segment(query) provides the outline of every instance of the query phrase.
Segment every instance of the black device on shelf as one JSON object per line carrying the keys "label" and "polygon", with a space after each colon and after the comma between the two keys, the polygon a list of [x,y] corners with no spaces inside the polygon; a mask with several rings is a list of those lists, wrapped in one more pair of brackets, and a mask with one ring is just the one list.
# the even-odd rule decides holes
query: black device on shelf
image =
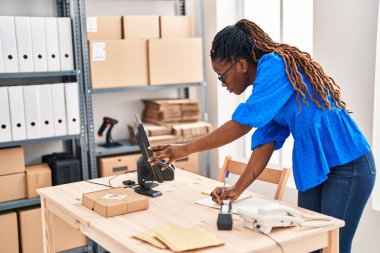
{"label": "black device on shelf", "polygon": [[175,167],[171,164],[166,170],[162,171],[161,169],[165,163],[161,162],[159,164],[153,165],[147,160],[153,155],[152,151],[148,149],[150,145],[140,118],[138,114],[136,114],[136,122],[133,127],[134,131],[142,156],[138,158],[137,165],[137,172],[138,182],[139,186],[135,188],[135,191],[140,194],[146,195],[152,197],[157,197],[162,195],[162,193],[151,189],[157,185],[152,182],[154,181],[160,182],[174,180]]}
{"label": "black device on shelf", "polygon": [[42,162],[47,163],[51,169],[52,175],[52,181],[53,185],[57,185],[75,182],[82,180],[81,173],[81,165],[79,159],[67,153],[53,153],[46,155],[42,156]]}
{"label": "black device on shelf", "polygon": [[115,124],[119,123],[118,122],[117,120],[109,117],[103,117],[103,122],[98,131],[98,136],[102,137],[105,130],[108,127],[106,134],[106,142],[103,144],[98,145],[100,146],[110,148],[121,146],[121,144],[117,142],[114,142],[111,136],[111,132]]}

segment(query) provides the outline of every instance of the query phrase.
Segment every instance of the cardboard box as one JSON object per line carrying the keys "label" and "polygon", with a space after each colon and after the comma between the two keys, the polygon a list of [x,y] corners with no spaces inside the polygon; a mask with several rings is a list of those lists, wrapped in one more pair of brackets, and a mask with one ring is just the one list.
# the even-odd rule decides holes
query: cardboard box
{"label": "cardboard box", "polygon": [[188,157],[176,160],[173,164],[176,168],[183,169],[190,172],[198,174],[198,155],[196,154],[192,154]]}
{"label": "cardboard box", "polygon": [[159,16],[124,16],[123,19],[123,26],[124,38],[128,39],[133,38],[146,38],[144,39],[153,38],[159,38],[160,34],[159,25]]}
{"label": "cardboard box", "polygon": [[87,23],[86,21],[87,29],[87,40],[110,40],[115,39],[115,40],[123,38],[122,33],[122,16],[93,16],[91,17],[87,17]]}
{"label": "cardboard box", "polygon": [[89,41],[92,88],[108,88],[147,85],[148,83],[148,68],[147,41],[144,39],[127,39],[125,40],[115,40],[93,41]]}
{"label": "cardboard box", "polygon": [[86,207],[92,210],[105,217],[111,217],[128,213],[147,209],[149,206],[149,198],[135,193],[133,189],[123,188],[113,188],[105,190],[93,192],[83,194],[82,199],[82,204]]}
{"label": "cardboard box", "polygon": [[160,38],[190,38],[192,37],[192,33],[191,18],[190,16],[160,16]]}
{"label": "cardboard box", "polygon": [[142,155],[140,154],[130,154],[132,155],[128,155],[109,157],[103,157],[98,159],[99,169],[99,173],[100,177],[103,177],[110,176],[137,170],[137,159]]}
{"label": "cardboard box", "polygon": [[87,243],[86,236],[84,235],[78,230],[71,226],[63,220],[60,218],[56,216],[54,216],[53,225],[54,223],[54,228],[55,248],[56,252],[60,252],[86,246]]}
{"label": "cardboard box", "polygon": [[47,163],[41,163],[43,164],[38,164],[26,167],[26,175],[27,193],[27,197],[29,198],[33,198],[38,197],[36,190],[40,188],[52,186],[52,182],[51,171]]}
{"label": "cardboard box", "polygon": [[[20,226],[21,245],[23,253],[39,253],[43,252],[42,220],[41,212],[41,208],[26,208],[18,211],[19,220]],[[56,216],[53,216],[54,235],[55,243],[55,248],[56,252],[59,252],[76,248],[82,247],[86,245],[86,237],[78,230],[77,230],[66,223],[60,218]]]}
{"label": "cardboard box", "polygon": [[22,199],[26,198],[27,194],[26,193],[26,179],[25,172],[21,173],[15,174],[10,175],[0,176],[0,202]]}
{"label": "cardboard box", "polygon": [[0,176],[3,175],[13,174],[23,172],[25,172],[25,168],[24,155],[23,147],[15,147],[13,148],[6,148],[0,149]]}
{"label": "cardboard box", "polygon": [[188,83],[198,83],[203,81],[203,71],[202,48],[202,42],[201,38],[179,38],[175,39],[149,39],[148,43],[149,57],[149,77],[151,85],[171,84]]}
{"label": "cardboard box", "polygon": [[1,213],[0,216],[0,242],[1,252],[12,253],[17,253],[19,252],[18,231],[17,218],[16,213],[12,211],[12,212]]}

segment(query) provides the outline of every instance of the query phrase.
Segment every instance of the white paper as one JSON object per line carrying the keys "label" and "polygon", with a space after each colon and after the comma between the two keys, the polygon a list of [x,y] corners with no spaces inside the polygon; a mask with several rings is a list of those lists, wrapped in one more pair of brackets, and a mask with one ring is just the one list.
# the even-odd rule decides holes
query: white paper
{"label": "white paper", "polygon": [[97,17],[90,17],[88,18],[87,19],[87,32],[97,32],[98,30],[97,21]]}
{"label": "white paper", "polygon": [[102,199],[117,200],[121,200],[127,197],[129,195],[125,194],[107,194],[103,196]]}
{"label": "white paper", "polygon": [[[232,202],[232,209],[233,213],[237,214],[237,208],[242,207],[259,207],[270,204],[277,203],[274,201],[268,200],[252,196],[253,197],[249,196],[248,197],[235,201]],[[202,199],[195,202],[197,204],[217,209],[220,209],[221,205],[214,202],[211,197],[207,197],[207,198]]]}
{"label": "white paper", "polygon": [[96,42],[92,43],[92,60],[95,61],[105,61],[106,59],[106,43],[104,42]]}

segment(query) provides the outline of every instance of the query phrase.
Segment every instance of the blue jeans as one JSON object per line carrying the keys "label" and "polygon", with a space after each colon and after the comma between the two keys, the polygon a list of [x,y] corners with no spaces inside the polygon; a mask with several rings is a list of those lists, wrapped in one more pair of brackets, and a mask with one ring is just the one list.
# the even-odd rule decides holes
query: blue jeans
{"label": "blue jeans", "polygon": [[374,159],[371,151],[365,155],[355,160],[345,164],[330,168],[330,172],[328,175],[328,179],[321,184],[304,192],[298,192],[298,206],[331,216],[345,221],[345,226],[341,228],[339,233],[340,253],[350,253],[353,238],[360,220],[362,213],[369,197],[373,189],[375,181],[376,171]]}

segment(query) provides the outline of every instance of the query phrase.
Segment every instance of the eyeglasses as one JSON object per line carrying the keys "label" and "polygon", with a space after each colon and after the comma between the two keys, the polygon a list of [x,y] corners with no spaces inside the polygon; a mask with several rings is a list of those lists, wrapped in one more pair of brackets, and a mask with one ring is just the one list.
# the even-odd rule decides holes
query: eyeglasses
{"label": "eyeglasses", "polygon": [[225,76],[230,69],[234,66],[237,61],[236,61],[232,63],[226,70],[222,75],[218,76],[218,80],[223,83],[225,83]]}

